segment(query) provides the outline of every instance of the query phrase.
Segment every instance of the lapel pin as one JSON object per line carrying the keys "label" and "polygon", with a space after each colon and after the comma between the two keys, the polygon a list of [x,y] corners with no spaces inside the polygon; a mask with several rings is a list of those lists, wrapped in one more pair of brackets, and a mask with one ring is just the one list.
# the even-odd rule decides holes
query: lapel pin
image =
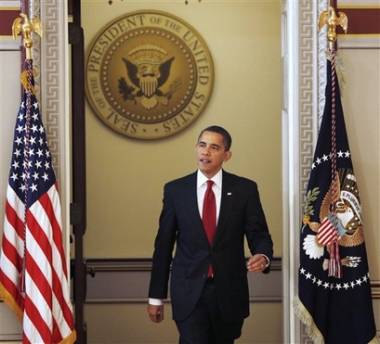
{"label": "lapel pin", "polygon": [[232,194],[232,192],[227,192],[227,196],[231,196]]}

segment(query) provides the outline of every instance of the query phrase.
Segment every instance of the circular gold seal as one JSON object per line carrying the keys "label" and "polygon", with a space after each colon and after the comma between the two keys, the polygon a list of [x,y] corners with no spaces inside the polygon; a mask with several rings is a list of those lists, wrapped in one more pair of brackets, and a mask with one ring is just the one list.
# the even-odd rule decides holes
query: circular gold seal
{"label": "circular gold seal", "polygon": [[86,90],[87,98],[93,110],[103,122],[114,130],[129,137],[141,139],[156,139],[173,135],[186,127],[196,119],[204,109],[212,93],[214,74],[212,58],[205,42],[197,31],[186,22],[166,12],[151,10],[144,10],[127,14],[118,18],[106,26],[97,36],[90,45],[86,66]]}

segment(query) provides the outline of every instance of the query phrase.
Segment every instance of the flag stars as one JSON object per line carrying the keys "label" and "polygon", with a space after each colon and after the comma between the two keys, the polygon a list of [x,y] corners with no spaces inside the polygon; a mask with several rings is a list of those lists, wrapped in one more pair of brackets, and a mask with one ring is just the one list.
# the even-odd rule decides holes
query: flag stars
{"label": "flag stars", "polygon": [[34,113],[32,116],[32,117],[35,122],[38,118],[38,113]]}
{"label": "flag stars", "polygon": [[36,144],[36,138],[32,136],[30,139],[30,144],[33,144],[31,145]]}
{"label": "flag stars", "polygon": [[316,279],[315,275],[312,280],[313,284],[315,283],[317,279]]}
{"label": "flag stars", "polygon": [[37,125],[32,125],[31,129],[33,132],[34,133],[38,131]]}
{"label": "flag stars", "polygon": [[321,286],[323,282],[319,279],[318,278],[317,285],[320,286]]}
{"label": "flag stars", "polygon": [[32,192],[36,192],[37,190],[37,185],[33,183],[30,187],[30,189]]}
{"label": "flag stars", "polygon": [[44,165],[47,170],[48,168],[49,170],[50,166],[49,162],[45,162],[45,165]]}
{"label": "flag stars", "polygon": [[15,156],[18,157],[22,154],[21,153],[19,149],[16,149],[14,153]]}
{"label": "flag stars", "polygon": [[339,284],[336,284],[336,289],[339,290],[342,288],[341,284],[337,283]]}
{"label": "flag stars", "polygon": [[39,179],[39,174],[36,172],[34,172],[34,174],[32,176],[35,181]]}
{"label": "flag stars", "polygon": [[44,129],[42,125],[41,125],[39,129],[39,132],[42,133],[44,132]]}
{"label": "flag stars", "polygon": [[23,126],[19,125],[18,125],[16,129],[17,132],[20,133],[24,130]]}
{"label": "flag stars", "polygon": [[345,290],[349,289],[349,284],[348,283],[344,283],[343,286],[343,287]]}
{"label": "flag stars", "polygon": [[322,157],[323,162],[324,161],[328,161],[328,157],[325,153]]}
{"label": "flag stars", "polygon": [[45,157],[50,157],[50,153],[47,149],[45,155],[47,156]]}
{"label": "flag stars", "polygon": [[326,289],[330,288],[329,287],[329,283],[325,282],[324,281],[323,287]]}
{"label": "flag stars", "polygon": [[362,283],[361,279],[360,278],[356,280],[356,284],[360,286]]}
{"label": "flag stars", "polygon": [[350,284],[351,288],[354,288],[355,287],[355,283],[353,280]]}
{"label": "flag stars", "polygon": [[24,118],[24,114],[20,112],[18,116],[19,121],[22,121]]}
{"label": "flag stars", "polygon": [[304,274],[305,273],[305,269],[303,268],[301,268],[300,271],[301,274]]}
{"label": "flag stars", "polygon": [[27,189],[26,188],[24,184],[23,184],[18,188],[23,192]]}
{"label": "flag stars", "polygon": [[367,276],[364,276],[363,278],[363,282],[367,282],[368,279]]}
{"label": "flag stars", "polygon": [[316,167],[315,163],[313,161],[312,165],[312,169],[315,169]]}
{"label": "flag stars", "polygon": [[42,178],[45,182],[49,179],[47,174],[45,172],[42,177]]}
{"label": "flag stars", "polygon": [[41,157],[43,155],[43,151],[39,148],[36,153],[38,156],[39,157]]}
{"label": "flag stars", "polygon": [[14,161],[12,165],[12,166],[15,170],[19,168],[19,164],[18,161]]}
{"label": "flag stars", "polygon": [[338,153],[338,158],[343,158],[343,154],[345,153],[340,150]]}
{"label": "flag stars", "polygon": [[350,156],[350,152],[348,150],[344,153],[346,158],[349,158]]}
{"label": "flag stars", "polygon": [[37,111],[38,107],[38,103],[36,102],[34,103],[33,104],[34,109],[36,109]]}
{"label": "flag stars", "polygon": [[320,158],[318,157],[316,160],[316,162],[318,165],[322,162]]}
{"label": "flag stars", "polygon": [[39,140],[39,143],[42,147],[43,143],[43,139],[41,137]]}
{"label": "flag stars", "polygon": [[306,279],[311,279],[311,276],[313,276],[309,273],[306,274]]}
{"label": "flag stars", "polygon": [[13,173],[10,177],[10,179],[14,180],[12,181],[15,182],[18,178],[18,177],[16,173]]}
{"label": "flag stars", "polygon": [[35,162],[35,165],[36,169],[41,168],[42,168],[42,162],[38,160]]}
{"label": "flag stars", "polygon": [[17,137],[15,140],[15,143],[18,145],[22,144],[22,138],[21,137]]}

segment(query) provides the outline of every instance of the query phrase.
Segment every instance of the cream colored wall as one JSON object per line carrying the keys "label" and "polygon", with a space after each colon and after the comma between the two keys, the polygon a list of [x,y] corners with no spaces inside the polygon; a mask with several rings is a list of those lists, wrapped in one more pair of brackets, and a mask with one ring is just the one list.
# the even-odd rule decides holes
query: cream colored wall
{"label": "cream colored wall", "polygon": [[[372,283],[377,283],[376,290],[379,298],[380,294],[380,262],[379,258],[380,246],[380,221],[379,217],[380,211],[380,86],[380,49],[350,49],[339,51],[343,63],[345,83],[342,99],[352,158],[361,198],[363,213],[366,246]],[[374,302],[374,309],[379,338],[380,336],[380,299],[376,298]]]}
{"label": "cream colored wall", "polygon": [[[174,323],[171,319],[171,312],[170,307],[165,307],[165,318],[163,322],[159,324],[154,323],[149,320],[146,315],[146,306],[139,304],[131,304],[91,305],[86,305],[85,312],[88,324],[92,325],[88,327],[88,343],[95,344],[114,344],[118,343],[139,344],[173,344],[178,343],[178,334]],[[283,343],[282,336],[282,322],[281,317],[282,305],[277,303],[267,304],[258,303],[251,305],[251,316],[245,320],[241,338],[234,343],[239,344],[251,344],[255,343],[266,344],[278,344]]]}
{"label": "cream colored wall", "polygon": [[82,1],[82,24],[85,31],[86,47],[97,32],[115,17],[134,10],[147,8],[167,11],[181,17],[195,27],[205,39],[213,56],[215,67],[215,84],[212,97],[205,111],[195,123],[177,135],[167,139],[151,142],[136,141],[120,136],[103,125],[86,105],[87,125],[86,131],[87,156],[88,224],[85,239],[85,256],[90,257],[150,257],[161,205],[163,183],[191,172],[196,169],[194,149],[196,138],[201,129],[212,124],[224,125],[231,133],[233,138],[233,159],[225,165],[226,170],[254,179],[258,182],[263,204],[275,244],[275,255],[281,256],[282,239],[281,190],[281,119],[280,114],[281,92],[280,47],[280,0],[250,1],[192,1],[186,6],[183,1],[142,1],[115,2],[111,7],[104,1]]}

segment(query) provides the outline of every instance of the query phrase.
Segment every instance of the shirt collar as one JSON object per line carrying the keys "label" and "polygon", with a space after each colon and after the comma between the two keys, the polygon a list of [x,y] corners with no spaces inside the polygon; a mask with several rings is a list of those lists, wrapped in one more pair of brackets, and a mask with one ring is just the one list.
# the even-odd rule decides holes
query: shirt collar
{"label": "shirt collar", "polygon": [[207,180],[212,180],[215,184],[215,185],[221,189],[222,185],[222,179],[223,173],[221,168],[211,179],[207,178],[199,169],[197,172],[197,188],[201,187],[201,186],[207,182]]}

